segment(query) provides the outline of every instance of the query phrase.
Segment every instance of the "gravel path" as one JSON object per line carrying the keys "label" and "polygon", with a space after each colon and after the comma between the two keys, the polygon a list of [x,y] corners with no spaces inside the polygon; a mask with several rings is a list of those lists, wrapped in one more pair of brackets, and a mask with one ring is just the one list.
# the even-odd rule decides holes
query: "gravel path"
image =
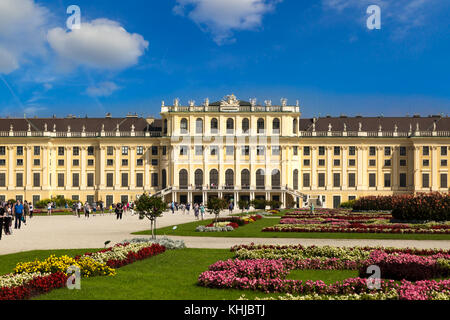
{"label": "gravel path", "polygon": [[[96,248],[103,247],[105,241],[110,240],[112,244],[137,236],[131,235],[132,232],[149,229],[149,220],[139,220],[137,215],[125,214],[122,220],[116,220],[115,215],[108,214],[92,216],[88,219],[71,216],[51,216],[35,217],[19,230],[13,230],[13,234],[9,236],[4,235],[0,241],[0,255],[5,254],[33,250]],[[376,240],[354,239],[295,239],[245,238],[192,237],[175,237],[171,238],[184,240],[187,246],[191,248],[229,248],[234,245],[241,244],[248,244],[252,242],[259,244],[291,244],[314,245],[352,246],[360,245],[428,248],[441,248],[450,249],[450,240]],[[190,215],[175,214],[167,213],[157,221],[157,226],[162,227],[181,224],[194,221],[192,210]]]}

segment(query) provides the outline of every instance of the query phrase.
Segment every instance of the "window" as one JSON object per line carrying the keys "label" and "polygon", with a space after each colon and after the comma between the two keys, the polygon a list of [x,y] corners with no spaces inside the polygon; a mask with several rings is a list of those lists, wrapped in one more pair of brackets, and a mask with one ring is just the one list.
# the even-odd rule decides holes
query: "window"
{"label": "window", "polygon": [[72,186],[74,187],[78,187],[80,186],[79,181],[79,173],[73,173],[72,176]]}
{"label": "window", "polygon": [[0,187],[5,187],[6,185],[6,174],[4,173],[0,173]]}
{"label": "window", "polygon": [[407,165],[407,160],[403,159],[401,159],[400,162],[400,166],[404,167],[405,166]]}
{"label": "window", "polygon": [[441,167],[447,167],[447,160],[441,160]]}
{"label": "window", "polygon": [[162,148],[162,154],[164,157],[167,153],[167,148],[168,147],[164,146]]}
{"label": "window", "polygon": [[226,126],[227,134],[232,134],[234,131],[234,120],[232,118],[228,118],[226,122]]}
{"label": "window", "polygon": [[319,159],[318,161],[318,165],[321,166],[325,166],[325,159]]}
{"label": "window", "polygon": [[303,149],[303,155],[305,156],[309,156],[310,154],[310,148],[309,146],[305,146]]}
{"label": "window", "polygon": [[79,147],[74,147],[72,151],[73,156],[79,156],[79,149],[80,151]]}
{"label": "window", "polygon": [[202,156],[203,154],[203,146],[195,146],[195,155],[198,156]]}
{"label": "window", "polygon": [[356,187],[356,177],[355,173],[349,173],[348,176],[348,187]]}
{"label": "window", "polygon": [[34,159],[34,166],[40,166],[40,159]]}
{"label": "window", "polygon": [[384,187],[386,188],[391,187],[391,174],[387,173],[385,173],[384,176]]}
{"label": "window", "polygon": [[304,173],[303,176],[303,187],[310,187],[310,174],[308,173]]}
{"label": "window", "polygon": [[15,153],[19,156],[22,156],[23,154],[23,146],[18,146],[16,150],[17,152]]}
{"label": "window", "polygon": [[234,154],[234,147],[232,146],[226,146],[226,155],[231,156],[235,155]]}
{"label": "window", "polygon": [[356,200],[356,196],[349,196],[348,199],[350,201]]}
{"label": "window", "polygon": [[391,160],[390,159],[386,159],[384,165],[384,166],[389,167],[391,166]]}
{"label": "window", "polygon": [[94,166],[94,160],[92,159],[88,159],[88,166]]}
{"label": "window", "polygon": [[87,187],[94,187],[94,173],[88,173],[87,176]]}
{"label": "window", "polygon": [[256,188],[259,189],[265,189],[265,175],[264,170],[260,169],[259,168],[256,172]]}
{"label": "window", "polygon": [[202,134],[203,132],[203,120],[201,118],[197,118],[199,119],[196,119],[196,133],[198,134]]}
{"label": "window", "polygon": [[447,176],[448,175],[444,173],[440,175],[440,188],[448,188]]}
{"label": "window", "polygon": [[355,156],[356,154],[356,147],[354,146],[350,146],[349,149],[349,155],[351,156]]}
{"label": "window", "polygon": [[203,185],[203,171],[201,169],[197,169],[194,174],[194,181],[196,189],[201,189]]}
{"label": "window", "polygon": [[318,173],[318,187],[325,187],[325,173]]}
{"label": "window", "polygon": [[213,156],[218,156],[218,153],[219,151],[217,146],[211,146],[210,149],[210,155]]}
{"label": "window", "polygon": [[142,159],[137,159],[136,165],[139,166],[143,166],[144,160]]}
{"label": "window", "polygon": [[128,173],[122,173],[121,176],[122,180],[121,178],[121,186],[124,187],[128,187]]}
{"label": "window", "polygon": [[128,166],[128,160],[126,159],[122,159],[122,166]]}
{"label": "window", "polygon": [[423,165],[424,167],[428,167],[429,165],[429,160],[428,159],[424,159],[423,161]]}
{"label": "window", "polygon": [[64,166],[64,160],[63,159],[59,159],[58,162],[58,166]]}
{"label": "window", "polygon": [[356,163],[355,159],[349,159],[349,165],[350,167],[354,167],[356,164]]}
{"label": "window", "polygon": [[188,133],[188,120],[184,118],[183,118],[180,123],[180,129],[182,134],[184,134]]}
{"label": "window", "polygon": [[216,134],[214,133],[218,133],[218,120],[216,118],[212,118],[214,119],[211,119],[211,133]]}
{"label": "window", "polygon": [[33,173],[33,187],[40,187],[40,173]]}
{"label": "window", "polygon": [[293,155],[296,156],[298,155],[298,148],[299,147],[295,146],[293,148]]}
{"label": "window", "polygon": [[304,159],[303,161],[303,165],[307,167],[310,166],[310,160],[308,159]]}
{"label": "window", "polygon": [[144,149],[142,146],[138,146],[137,149],[137,155],[143,155]]}
{"label": "window", "polygon": [[16,173],[16,186],[19,187],[23,187],[23,173]]}
{"label": "window", "polygon": [[340,160],[339,159],[335,159],[333,162],[333,165],[336,166],[340,166]]}
{"label": "window", "polygon": [[152,173],[151,176],[151,186],[154,187],[158,187],[158,173]]}
{"label": "window", "polygon": [[58,147],[58,155],[60,156],[64,156],[64,150],[65,152],[64,147]]}
{"label": "window", "polygon": [[280,155],[280,150],[281,150],[280,146],[272,146],[272,155],[278,155],[276,156]]}
{"label": "window", "polygon": [[128,155],[128,147],[127,146],[123,146],[122,149],[122,155]]}
{"label": "window", "polygon": [[278,169],[274,169],[273,171],[272,169],[271,179],[271,183],[272,189],[280,189],[281,183],[281,179],[280,172]]}
{"label": "window", "polygon": [[370,160],[369,161],[369,166],[373,167],[376,166],[376,160],[372,159]]}
{"label": "window", "polygon": [[340,173],[333,173],[333,187],[340,187]]}
{"label": "window", "polygon": [[38,146],[34,146],[34,156],[38,156],[40,155],[40,151],[42,149]]}
{"label": "window", "polygon": [[265,153],[265,147],[263,146],[257,146],[256,151],[257,149],[257,155],[259,156],[263,156]]}
{"label": "window", "polygon": [[341,148],[339,146],[335,146],[334,149],[334,154],[335,156],[339,156],[340,154]]}
{"label": "window", "polygon": [[209,174],[210,178],[210,185],[212,189],[217,189],[218,185],[218,183],[219,179],[218,172],[216,169],[212,169]]}
{"label": "window", "polygon": [[113,166],[114,162],[114,160],[112,159],[107,159],[107,166]]}
{"label": "window", "polygon": [[107,173],[106,176],[107,187],[113,187],[114,181],[114,177],[113,173]]}
{"label": "window", "polygon": [[298,190],[298,171],[296,168],[293,172],[293,186],[294,190]]}
{"label": "window", "polygon": [[425,146],[422,148],[423,152],[423,156],[429,156],[429,147],[427,146]]}
{"label": "window", "polygon": [[276,117],[273,121],[272,126],[272,130],[274,134],[279,134],[280,132],[280,120],[277,118]]}
{"label": "window", "polygon": [[73,164],[72,165],[76,167],[79,166],[79,160],[78,159],[74,159],[73,162]]}
{"label": "window", "polygon": [[65,186],[64,173],[58,173],[57,176],[57,183],[58,187],[63,187]]}
{"label": "window", "polygon": [[114,147],[110,146],[108,146],[107,149],[107,155],[110,156],[114,155]]}
{"label": "window", "polygon": [[369,155],[372,156],[376,156],[376,147],[370,147],[369,150]]}
{"label": "window", "polygon": [[17,159],[17,163],[16,161],[17,166],[23,166],[23,159]]}
{"label": "window", "polygon": [[183,169],[179,171],[179,185],[180,189],[187,189],[188,187],[188,174],[187,170]]}
{"label": "window", "polygon": [[400,183],[400,185],[399,186],[403,188],[407,187],[406,186],[406,177],[407,179],[406,173],[400,173],[399,177]]}
{"label": "window", "polygon": [[137,173],[136,176],[136,187],[143,187],[143,173]]}
{"label": "window", "polygon": [[298,123],[297,119],[293,119],[293,134],[297,134],[298,128]]}
{"label": "window", "polygon": [[376,187],[376,174],[374,173],[370,173],[369,176],[369,187]]}
{"label": "window", "polygon": [[6,160],[4,159],[0,159],[0,166],[5,166],[6,164]]}
{"label": "window", "polygon": [[250,152],[250,147],[248,146],[243,146],[242,149],[242,155],[244,156],[248,156]]}
{"label": "window", "polygon": [[442,146],[441,149],[441,156],[447,156],[448,152],[447,154],[447,148],[446,146]]}
{"label": "window", "polygon": [[91,146],[87,148],[88,154],[89,156],[93,156],[94,154],[94,147]]}
{"label": "window", "polygon": [[257,121],[257,133],[259,134],[264,133],[265,129],[264,131],[265,127],[264,129],[265,124],[264,123],[264,119],[260,118]]}
{"label": "window", "polygon": [[402,145],[399,150],[400,156],[406,156],[406,147],[402,147]]}
{"label": "window", "polygon": [[248,118],[244,118],[242,121],[242,132],[244,133],[248,133],[249,131],[249,120]]}
{"label": "window", "polygon": [[188,154],[188,147],[186,146],[180,146],[180,155],[183,156],[189,155]]}
{"label": "window", "polygon": [[153,166],[157,166],[158,164],[158,159],[152,159],[151,162],[152,167]]}
{"label": "window", "polygon": [[384,148],[385,152],[384,151],[385,156],[390,156],[391,154],[391,147],[386,147]]}
{"label": "window", "polygon": [[158,154],[158,146],[152,146],[151,150],[152,156],[157,156]]}
{"label": "window", "polygon": [[113,195],[106,195],[106,207],[109,208],[114,202],[114,200]]}
{"label": "window", "polygon": [[319,146],[319,154],[320,156],[324,156],[325,154],[325,147],[323,146]]}
{"label": "window", "polygon": [[422,174],[422,187],[425,188],[429,188],[429,174]]}
{"label": "window", "polygon": [[0,155],[4,156],[5,154],[6,156],[6,147],[4,146],[0,146]]}

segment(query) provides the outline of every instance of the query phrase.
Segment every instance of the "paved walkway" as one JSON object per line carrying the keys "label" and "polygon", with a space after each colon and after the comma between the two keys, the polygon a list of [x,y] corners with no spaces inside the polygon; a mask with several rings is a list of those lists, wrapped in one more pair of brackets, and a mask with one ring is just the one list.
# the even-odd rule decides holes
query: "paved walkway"
{"label": "paved walkway", "polygon": [[[35,217],[19,230],[14,230],[11,236],[3,236],[0,242],[0,255],[5,254],[33,250],[60,249],[93,248],[103,247],[105,241],[110,240],[112,244],[138,236],[130,234],[134,232],[149,229],[149,220],[139,220],[138,215],[133,216],[129,213],[124,215],[123,220],[117,220],[114,214],[92,216],[88,219],[71,216],[51,216]],[[191,248],[229,248],[234,245],[241,244],[248,244],[252,242],[259,244],[292,244],[315,245],[352,246],[360,245],[430,248],[441,248],[450,249],[450,241],[444,240],[439,241],[431,240],[388,240],[342,239],[291,239],[251,238],[196,237],[176,237],[171,238],[184,240],[187,246]],[[167,213],[157,220],[157,227],[170,226],[195,221],[192,211],[190,215],[182,215],[180,211],[174,215]],[[207,218],[211,217],[207,213]]]}

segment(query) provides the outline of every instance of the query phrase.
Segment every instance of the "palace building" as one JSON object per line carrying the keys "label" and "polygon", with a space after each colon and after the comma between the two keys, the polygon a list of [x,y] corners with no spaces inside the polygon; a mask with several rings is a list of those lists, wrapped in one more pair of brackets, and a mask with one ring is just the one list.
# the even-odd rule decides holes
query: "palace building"
{"label": "palace building", "polygon": [[167,201],[206,203],[208,197],[222,197],[236,201],[240,199],[264,199],[281,201],[284,206],[302,206],[313,200],[326,207],[337,207],[341,202],[367,195],[385,195],[436,191],[449,193],[448,179],[450,154],[450,118],[439,115],[395,117],[324,117],[308,119],[301,118],[300,105],[288,105],[285,98],[276,106],[269,101],[259,106],[254,99],[247,103],[230,94],[222,101],[197,105],[192,101],[182,107],[176,99],[172,107],[162,103],[160,120],[129,115],[124,118],[82,118],[70,116],[66,118],[48,118],[0,119],[0,200],[17,199],[36,202],[42,199],[59,196],[71,199],[91,202],[102,201],[108,205],[122,201],[132,201],[144,192],[164,196]]}

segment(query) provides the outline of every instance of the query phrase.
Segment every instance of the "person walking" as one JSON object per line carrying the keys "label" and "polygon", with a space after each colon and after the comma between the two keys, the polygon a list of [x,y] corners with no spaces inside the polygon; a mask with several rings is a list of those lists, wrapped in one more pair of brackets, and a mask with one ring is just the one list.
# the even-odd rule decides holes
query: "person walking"
{"label": "person walking", "polygon": [[14,206],[15,225],[15,229],[20,229],[21,227],[23,211],[24,211],[24,207],[19,200],[18,200],[16,204]]}
{"label": "person walking", "polygon": [[86,201],[84,208],[85,212],[85,218],[89,218],[90,210],[90,206],[88,202]]}
{"label": "person walking", "polygon": [[234,206],[232,201],[231,203],[230,201],[229,208],[229,213],[232,214]]}
{"label": "person walking", "polygon": [[123,211],[122,204],[118,203],[116,206],[115,211],[116,215],[116,219],[119,220],[119,219],[122,220]]}
{"label": "person walking", "polygon": [[199,208],[197,203],[195,203],[194,206],[194,214],[197,221],[199,218]]}
{"label": "person walking", "polygon": [[12,208],[10,203],[7,203],[5,208],[4,227],[5,231],[5,235],[11,235],[11,229],[10,229],[12,225]]}
{"label": "person walking", "polygon": [[0,207],[0,239],[1,241],[3,231],[3,227],[5,215],[5,209],[3,205],[3,203]]}
{"label": "person walking", "polygon": [[79,201],[78,200],[77,207],[77,214],[80,219],[80,215],[82,210],[82,203]]}
{"label": "person walking", "polygon": [[24,208],[22,220],[24,224],[25,226],[26,224],[26,218],[29,214],[29,205],[27,201],[25,199],[24,204]]}
{"label": "person walking", "polygon": [[52,202],[49,202],[47,206],[47,211],[48,209],[47,215],[51,215],[52,209]]}
{"label": "person walking", "polygon": [[190,208],[191,206],[189,202],[186,206],[187,212],[188,216],[190,212]]}
{"label": "person walking", "polygon": [[201,220],[204,220],[205,211],[205,207],[204,206],[202,202],[200,206]]}
{"label": "person walking", "polygon": [[173,201],[172,200],[170,208],[172,212],[173,215],[174,213],[175,205]]}
{"label": "person walking", "polygon": [[30,219],[32,219],[34,208],[33,209],[33,204],[31,201],[29,204],[29,209],[30,217],[29,215]]}

